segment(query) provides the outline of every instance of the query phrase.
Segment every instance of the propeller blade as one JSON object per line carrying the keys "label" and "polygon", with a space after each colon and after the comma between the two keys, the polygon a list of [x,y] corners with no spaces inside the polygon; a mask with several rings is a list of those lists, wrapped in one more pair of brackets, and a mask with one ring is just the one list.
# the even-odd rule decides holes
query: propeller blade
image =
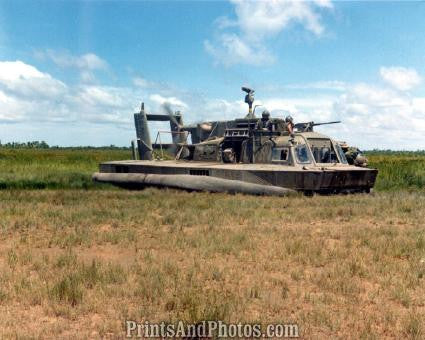
{"label": "propeller blade", "polygon": [[182,128],[182,125],[178,123],[178,122],[175,117],[172,109],[170,103],[166,102],[164,102],[161,106],[163,110],[167,113],[172,121],[179,129]]}

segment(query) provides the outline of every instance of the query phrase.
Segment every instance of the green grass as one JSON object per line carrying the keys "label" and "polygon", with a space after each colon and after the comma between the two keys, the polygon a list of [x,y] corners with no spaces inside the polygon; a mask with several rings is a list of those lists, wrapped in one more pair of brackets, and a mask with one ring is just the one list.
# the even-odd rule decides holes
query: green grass
{"label": "green grass", "polygon": [[[108,186],[92,183],[91,174],[97,170],[100,162],[112,160],[123,160],[131,158],[131,151],[127,149],[95,149],[85,148],[63,149],[16,149],[0,148],[0,189],[88,189],[111,188]],[[413,190],[421,190],[425,188],[425,152],[404,152],[372,151],[367,153],[371,167],[377,167],[379,172],[375,188],[376,191]]]}
{"label": "green grass", "polygon": [[375,187],[375,190],[379,191],[398,190],[404,189],[410,190],[425,189],[425,153],[420,151],[416,152],[384,152],[375,151],[367,153],[370,166],[377,168],[379,172]]}
{"label": "green grass", "polygon": [[98,168],[100,162],[111,160],[122,160],[131,158],[131,151],[122,149],[17,149],[0,148],[0,189],[84,189],[101,188],[106,187],[93,183],[91,176]]}

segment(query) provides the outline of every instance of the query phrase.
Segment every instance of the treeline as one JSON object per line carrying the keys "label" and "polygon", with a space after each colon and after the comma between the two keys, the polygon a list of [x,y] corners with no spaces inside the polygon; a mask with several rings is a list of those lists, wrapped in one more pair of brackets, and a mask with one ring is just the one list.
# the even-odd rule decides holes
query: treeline
{"label": "treeline", "polygon": [[23,149],[48,149],[51,147],[44,141],[31,141],[20,143],[22,142],[11,142],[4,144],[1,143],[1,140],[0,142],[0,147],[6,148]]}
{"label": "treeline", "polygon": [[[101,149],[122,150],[126,150],[130,149],[130,146],[116,146],[112,144],[108,146],[73,146],[69,147],[59,146],[50,146],[44,141],[13,142],[9,142],[3,145],[0,140],[0,148],[19,149],[63,149],[80,150]],[[371,150],[362,150],[367,155],[412,155],[425,156],[425,150],[410,151],[398,150],[400,151],[390,150],[384,150],[375,149]]]}
{"label": "treeline", "polygon": [[126,150],[131,148],[129,147],[122,147],[113,145],[96,147],[94,146],[76,146],[66,147],[60,146],[54,145],[56,146],[50,146],[44,141],[39,141],[17,142],[10,142],[2,144],[0,140],[0,148],[15,149],[57,149],[80,150],[101,149],[122,150]]}
{"label": "treeline", "polygon": [[406,156],[410,155],[421,156],[425,156],[425,150],[408,151],[404,150],[388,150],[390,149],[384,150],[374,149],[372,150],[364,150],[363,152],[367,155],[390,155],[394,156],[401,155]]}

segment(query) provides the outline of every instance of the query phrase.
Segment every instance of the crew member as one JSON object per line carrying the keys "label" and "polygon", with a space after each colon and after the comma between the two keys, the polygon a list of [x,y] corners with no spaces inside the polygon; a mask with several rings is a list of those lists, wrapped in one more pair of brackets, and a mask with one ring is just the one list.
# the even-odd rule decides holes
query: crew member
{"label": "crew member", "polygon": [[257,122],[256,127],[257,130],[270,131],[271,131],[272,127],[272,124],[270,119],[270,115],[269,111],[265,110],[264,110],[262,114],[262,118]]}
{"label": "crew member", "polygon": [[286,126],[286,127],[290,135],[292,136],[294,132],[294,127],[293,118],[289,115],[285,118]]}

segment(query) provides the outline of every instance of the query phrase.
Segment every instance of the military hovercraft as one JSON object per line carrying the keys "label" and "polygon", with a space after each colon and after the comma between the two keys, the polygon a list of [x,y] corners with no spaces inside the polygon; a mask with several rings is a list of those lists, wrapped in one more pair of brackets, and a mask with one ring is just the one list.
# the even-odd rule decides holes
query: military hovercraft
{"label": "military hovercraft", "polygon": [[[134,114],[137,139],[132,142],[133,159],[126,161],[113,161],[101,163],[99,171],[92,176],[95,181],[110,183],[128,188],[143,188],[147,186],[166,187],[199,191],[224,192],[283,196],[294,192],[313,193],[340,193],[369,192],[374,185],[378,171],[371,168],[349,165],[340,143],[325,135],[314,131],[315,125],[338,123],[334,122],[316,124],[312,122],[294,124],[290,116],[285,119],[270,118],[268,112],[263,112],[262,118],[257,118],[253,109],[254,91],[243,86],[242,90],[246,92],[245,101],[249,107],[248,114],[243,118],[225,121],[212,121],[189,125],[183,125],[183,115],[179,112],[173,112],[166,106],[169,114],[150,114],[145,111],[143,102],[140,112]],[[172,144],[162,144],[159,131],[156,140],[152,144],[148,125],[148,121],[169,121]],[[164,151],[173,155],[173,159],[164,160]]]}

